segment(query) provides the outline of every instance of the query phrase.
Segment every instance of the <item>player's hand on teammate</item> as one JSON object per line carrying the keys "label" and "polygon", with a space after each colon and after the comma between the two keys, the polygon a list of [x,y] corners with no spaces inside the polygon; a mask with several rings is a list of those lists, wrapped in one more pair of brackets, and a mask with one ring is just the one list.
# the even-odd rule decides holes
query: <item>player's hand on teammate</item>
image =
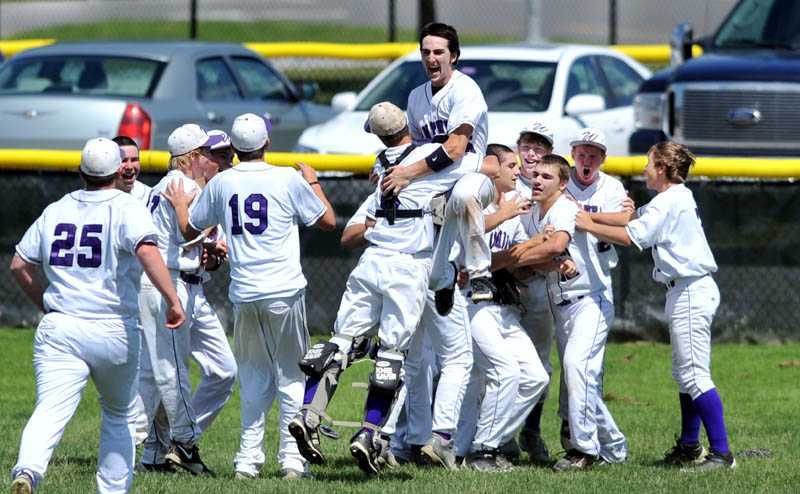
{"label": "player's hand on teammate", "polygon": [[559,263],[558,270],[568,278],[572,278],[578,275],[579,271],[575,263],[572,259],[568,258]]}
{"label": "player's hand on teammate", "polygon": [[530,211],[531,201],[521,196],[519,192],[515,192],[517,193],[509,200],[506,199],[506,194],[501,194],[498,206],[498,211],[501,215],[504,221],[511,219],[521,214],[525,214]]}
{"label": "player's hand on teammate", "polygon": [[401,190],[408,186],[411,180],[410,174],[408,170],[409,167],[399,166],[394,166],[385,171],[381,184],[382,192],[384,196],[398,195]]}
{"label": "player's hand on teammate", "polygon": [[542,233],[543,237],[543,241],[545,241],[549,240],[552,235],[555,231],[555,226],[551,224],[547,224],[549,225],[546,225]]}
{"label": "player's hand on teammate", "polygon": [[304,162],[297,161],[295,164],[301,173],[302,177],[309,183],[314,182],[318,180],[317,172],[309,165]]}
{"label": "player's hand on teammate", "polygon": [[621,212],[632,213],[636,211],[635,203],[630,197],[626,195],[626,196],[621,202]]}
{"label": "player's hand on teammate", "polygon": [[181,206],[188,207],[194,199],[196,195],[196,190],[189,193],[186,192],[183,185],[183,179],[175,179],[167,187],[166,191],[161,191],[161,196],[165,198],[175,209]]}
{"label": "player's hand on teammate", "polygon": [[586,231],[593,223],[590,213],[587,212],[581,209],[576,216],[575,221],[575,229]]}
{"label": "player's hand on teammate", "polygon": [[178,300],[177,304],[170,304],[167,310],[166,327],[169,329],[177,329],[185,322],[186,318],[185,314]]}
{"label": "player's hand on teammate", "polygon": [[464,270],[459,270],[456,275],[456,283],[460,289],[464,289],[469,281],[469,274]]}
{"label": "player's hand on teammate", "polygon": [[371,184],[371,185],[376,186],[380,177],[378,173],[375,169],[375,167],[373,167],[370,171],[369,176],[369,180]]}

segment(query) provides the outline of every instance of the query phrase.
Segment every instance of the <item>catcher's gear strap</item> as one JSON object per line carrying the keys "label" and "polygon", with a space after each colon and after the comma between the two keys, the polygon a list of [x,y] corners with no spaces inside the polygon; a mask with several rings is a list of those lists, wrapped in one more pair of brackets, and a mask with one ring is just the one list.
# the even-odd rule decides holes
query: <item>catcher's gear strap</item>
{"label": "catcher's gear strap", "polygon": [[313,345],[307,352],[298,364],[301,370],[310,377],[321,377],[327,368],[331,366],[339,352],[339,346],[329,341],[323,341]]}
{"label": "catcher's gear strap", "polygon": [[445,209],[447,201],[447,198],[445,194],[438,194],[431,199],[430,204],[431,215],[432,215],[433,224],[440,227],[444,224],[445,216]]}
{"label": "catcher's gear strap", "polygon": [[322,374],[311,401],[311,403],[304,405],[303,408],[312,412],[326,419],[327,421],[332,422],[332,420],[325,412],[326,408],[335,392],[338,384],[338,379],[343,371],[342,367],[338,363],[334,362]]}
{"label": "catcher's gear strap", "polygon": [[496,290],[497,301],[502,305],[520,305],[520,288],[527,287],[522,283],[509,271],[505,269],[501,269],[493,272],[491,278]]}
{"label": "catcher's gear strap", "polygon": [[399,219],[421,217],[423,216],[423,209],[393,209],[387,210],[381,209],[377,209],[375,215],[377,217],[384,217],[390,219],[390,224],[393,224],[393,219],[389,216],[393,214],[393,218]]}
{"label": "catcher's gear strap", "polygon": [[[394,224],[396,218],[421,217],[421,209],[418,216],[410,216],[398,215],[397,205],[398,205],[397,197],[393,194],[382,196],[381,204],[382,208],[376,211],[376,217],[386,217],[390,225]],[[385,169],[388,170],[403,161],[417,146],[414,144],[409,144],[400,156],[394,162],[390,162],[386,156],[386,150],[382,151],[377,158]]]}

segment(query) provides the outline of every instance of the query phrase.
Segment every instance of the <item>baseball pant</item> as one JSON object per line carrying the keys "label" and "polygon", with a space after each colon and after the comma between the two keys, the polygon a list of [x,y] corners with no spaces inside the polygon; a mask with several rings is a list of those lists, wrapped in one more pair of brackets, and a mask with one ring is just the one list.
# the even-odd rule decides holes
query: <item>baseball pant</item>
{"label": "baseball pant", "polygon": [[558,352],[562,365],[562,388],[559,398],[559,417],[569,422],[572,447],[586,454],[602,456],[607,462],[621,462],[627,457],[626,441],[603,401],[603,369],[605,349],[608,332],[614,316],[614,307],[607,295],[601,292],[588,295],[564,305],[552,307],[556,323],[556,339]]}
{"label": "baseball pant", "polygon": [[[406,396],[404,400],[397,399],[395,407],[400,409],[400,413],[397,418],[395,431],[391,436],[391,448],[394,455],[398,458],[408,461],[413,461],[411,449],[412,444],[409,440],[409,434],[411,429],[423,431],[429,435],[432,428],[432,410],[430,406],[433,394],[433,383],[437,373],[436,356],[427,333],[423,333],[421,338],[413,337],[407,358],[404,363]],[[428,406],[415,406],[411,403],[424,403]],[[425,443],[423,439],[423,443],[415,443],[418,447]],[[418,437],[425,436],[421,432]],[[409,375],[415,376],[412,380]],[[381,428],[386,432],[386,427]]]}
{"label": "baseball pant", "polygon": [[98,493],[128,493],[131,486],[135,453],[136,386],[139,355],[140,329],[137,320],[86,320],[59,313],[49,313],[44,316],[39,325],[34,340],[34,364],[37,387],[37,404],[22,434],[18,460],[12,472],[12,478],[23,471],[30,473],[35,485],[39,484],[46,470],[55,448],[80,402],[82,392],[91,376],[98,392],[101,410],[100,441],[98,465],[96,476]]}
{"label": "baseball pant", "polygon": [[[190,354],[201,370],[201,380],[195,389],[192,399],[192,405],[196,413],[197,426],[201,434],[208,428],[232,395],[236,374],[236,363],[224,330],[214,310],[201,290],[197,295],[194,306],[193,322],[190,331]],[[162,463],[164,454],[169,446],[169,422],[161,405],[153,418],[152,412],[148,417],[144,405],[145,401],[159,405],[160,401],[157,389],[152,378],[146,379],[153,374],[146,345],[142,345],[142,363],[140,367],[140,395],[143,391],[149,394],[149,399],[140,398],[142,412],[137,420],[137,437],[150,433],[141,459],[142,463]],[[150,427],[151,423],[155,424],[155,430]]]}
{"label": "baseball pant", "polygon": [[[546,278],[543,274],[537,273],[522,282],[525,286],[520,289],[520,301],[526,310],[520,311],[520,323],[532,341],[540,361],[549,376],[552,376],[552,367],[550,359],[552,346],[554,338],[554,320],[549,301]],[[541,395],[539,400],[542,404],[549,395],[549,383]]]}
{"label": "baseball pant", "polygon": [[465,268],[471,279],[489,276],[489,269],[491,262],[491,253],[485,237],[485,227],[483,209],[493,200],[495,191],[492,181],[487,176],[480,173],[468,173],[457,181],[447,202],[445,209],[445,218],[434,251],[429,288],[435,291],[451,286],[455,274],[449,262],[454,244],[459,239],[465,252]]}
{"label": "baseball pant", "polygon": [[[410,385],[409,400],[409,423],[408,442],[412,444],[424,445],[433,431],[455,434],[458,424],[461,407],[472,367],[472,342],[469,327],[469,318],[466,311],[466,301],[460,292],[454,296],[454,305],[451,311],[446,317],[442,317],[435,311],[434,292],[428,290],[421,321],[413,338],[412,345],[405,367],[407,381]],[[439,380],[432,402],[430,393],[424,394],[414,392],[421,389],[429,390],[431,386],[415,386],[416,379],[430,379],[428,375],[417,373],[418,366],[407,364],[413,355],[421,352],[421,341],[428,337],[434,353],[438,357],[439,369]],[[425,416],[432,416],[429,428]]]}
{"label": "baseball pant", "polygon": [[680,393],[687,393],[695,400],[704,393],[715,387],[710,372],[711,338],[710,326],[720,302],[719,289],[711,276],[676,279],[675,286],[668,289],[665,310],[669,323],[670,339],[672,347],[672,374]]}
{"label": "baseball pant", "polygon": [[282,468],[289,468],[303,472],[307,469],[305,460],[299,453],[296,442],[288,431],[288,423],[299,411],[302,405],[305,382],[305,376],[297,365],[309,348],[309,336],[306,323],[305,289],[290,297],[279,297],[234,304],[234,354],[238,368],[241,403],[241,422],[242,432],[239,449],[234,460],[236,470],[257,475],[265,461],[265,454],[263,445],[265,425],[269,410],[277,396],[279,412],[279,443],[278,462]]}
{"label": "baseball pant", "polygon": [[[536,352],[530,339],[520,326],[517,316],[513,311],[500,305],[483,303],[470,305],[466,306],[470,316],[473,345],[474,365],[473,378],[469,386],[470,403],[465,397],[465,408],[473,408],[482,391],[476,422],[469,411],[463,410],[460,423],[467,427],[471,423],[476,423],[470,451],[476,451],[496,448],[513,437],[547,386],[549,377],[536,356]],[[459,429],[457,450],[462,454],[469,434],[462,435]]]}

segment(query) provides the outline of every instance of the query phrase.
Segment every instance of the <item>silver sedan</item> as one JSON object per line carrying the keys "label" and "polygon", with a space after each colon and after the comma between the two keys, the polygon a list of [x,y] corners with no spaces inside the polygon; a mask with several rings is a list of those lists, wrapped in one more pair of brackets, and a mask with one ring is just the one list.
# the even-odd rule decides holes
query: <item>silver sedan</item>
{"label": "silver sedan", "polygon": [[297,88],[268,61],[256,53],[237,44],[202,42],[92,42],[56,44],[23,52],[0,64],[0,148],[55,149],[81,149],[87,139],[95,137],[111,137],[121,134],[134,138],[143,149],[167,150],[167,137],[176,127],[189,122],[198,124],[207,129],[219,128],[227,131],[237,115],[250,111],[268,117],[272,122],[271,138],[273,151],[288,151],[306,127],[331,119],[335,114],[330,107],[309,102],[317,89],[309,83]]}

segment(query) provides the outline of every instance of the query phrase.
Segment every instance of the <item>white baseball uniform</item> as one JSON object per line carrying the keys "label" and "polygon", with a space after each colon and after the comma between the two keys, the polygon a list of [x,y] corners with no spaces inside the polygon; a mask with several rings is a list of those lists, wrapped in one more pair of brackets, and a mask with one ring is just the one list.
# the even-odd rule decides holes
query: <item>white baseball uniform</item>
{"label": "white baseball uniform", "polygon": [[[450,134],[463,124],[472,125],[473,132],[466,149],[465,159],[477,159],[479,164],[485,155],[488,135],[488,109],[479,86],[468,76],[455,69],[448,82],[434,94],[430,80],[409,93],[407,109],[409,131],[414,142],[444,142]],[[474,173],[465,174],[454,186],[445,210],[445,221],[437,241],[429,287],[434,290],[450,287],[453,275],[449,263],[456,238],[461,241],[467,253],[464,259],[466,270],[472,278],[488,276],[491,257],[483,236],[485,230],[482,211],[492,200],[495,190],[489,178],[479,173],[480,163]]]}
{"label": "white baseball uniform", "polygon": [[[206,301],[200,284],[196,280],[199,272],[201,259],[201,248],[199,244],[189,250],[183,247],[183,239],[174,209],[171,204],[160,196],[174,180],[181,180],[185,191],[199,194],[201,190],[197,184],[180,170],[170,170],[151,191],[151,206],[153,220],[158,234],[158,247],[167,267],[186,316],[186,321],[178,328],[172,331],[166,328],[166,303],[157,291],[144,283],[140,296],[140,319],[151,365],[149,369],[145,368],[140,379],[140,393],[148,424],[155,418],[159,398],[169,421],[171,439],[181,443],[197,443],[201,434],[191,399],[192,388],[189,376],[189,358],[191,351],[191,328],[194,323],[193,315]],[[149,370],[156,386],[156,390],[152,389]]]}
{"label": "white baseball uniform", "polygon": [[597,252],[589,252],[590,246],[598,244],[587,233],[575,230],[575,218],[580,207],[562,195],[542,217],[539,203],[533,205],[530,214],[523,217],[523,223],[528,234],[532,237],[543,231],[546,225],[553,225],[556,232],[566,232],[570,238],[567,249],[580,274],[570,279],[556,271],[547,273],[549,294],[556,323],[556,336],[557,348],[562,365],[562,390],[560,394],[560,417],[569,422],[572,447],[586,454],[600,456],[610,462],[623,461],[627,456],[626,442],[602,399],[603,377],[603,362],[608,331],[615,315],[609,285],[610,276],[602,269],[609,264],[596,264]]}
{"label": "white baseball uniform", "polygon": [[[494,302],[488,303],[467,303],[473,343],[474,366],[463,406],[459,428],[456,438],[456,450],[458,455],[465,455],[469,451],[492,450],[512,439],[548,384],[550,378],[539,360],[532,342],[520,325],[517,308]],[[528,239],[518,216],[502,223],[485,235],[487,243],[493,251],[501,251]],[[486,215],[496,213],[497,207],[493,202],[483,211]],[[466,287],[461,293],[468,298]]]}
{"label": "white baseball uniform", "polygon": [[152,187],[137,180],[136,179],[130,192],[131,196],[132,196],[141,202],[142,204],[149,205],[150,203]]}
{"label": "white baseball uniform", "polygon": [[239,450],[234,461],[236,470],[256,476],[265,461],[263,441],[266,417],[277,396],[280,412],[280,442],[278,460],[282,468],[306,471],[306,464],[288,430],[288,424],[302,406],[305,376],[297,365],[309,348],[305,309],[305,288],[307,283],[301,269],[298,223],[311,227],[326,213],[326,207],[309,185],[295,170],[271,165],[262,161],[243,162],[214,177],[207,185],[190,217],[190,226],[198,231],[220,223],[228,239],[228,251],[231,273],[229,296],[234,305],[234,353],[239,373],[242,433]]}
{"label": "white baseball uniform", "polygon": [[44,295],[44,304],[47,312],[39,324],[34,341],[34,361],[37,385],[37,405],[23,432],[18,459],[12,473],[14,477],[24,471],[31,475],[36,486],[41,481],[56,445],[79,403],[82,392],[90,376],[99,391],[102,416],[96,490],[101,493],[126,493],[130,490],[135,452],[136,385],[140,339],[137,298],[142,270],[134,251],[143,242],[156,243],[156,231],[144,206],[126,193],[116,190],[79,191],[68,194],[48,207],[28,230],[16,248],[16,254],[28,263],[41,264],[50,283]]}
{"label": "white baseball uniform", "polygon": [[660,193],[638,210],[638,218],[629,222],[626,228],[630,238],[640,250],[651,247],[654,263],[653,278],[667,287],[667,295],[665,309],[669,323],[670,339],[672,346],[672,374],[680,392],[690,394],[693,400],[715,387],[710,375],[711,323],[720,302],[719,290],[711,275],[718,269],[705,236],[692,192],[684,184],[677,184]]}

